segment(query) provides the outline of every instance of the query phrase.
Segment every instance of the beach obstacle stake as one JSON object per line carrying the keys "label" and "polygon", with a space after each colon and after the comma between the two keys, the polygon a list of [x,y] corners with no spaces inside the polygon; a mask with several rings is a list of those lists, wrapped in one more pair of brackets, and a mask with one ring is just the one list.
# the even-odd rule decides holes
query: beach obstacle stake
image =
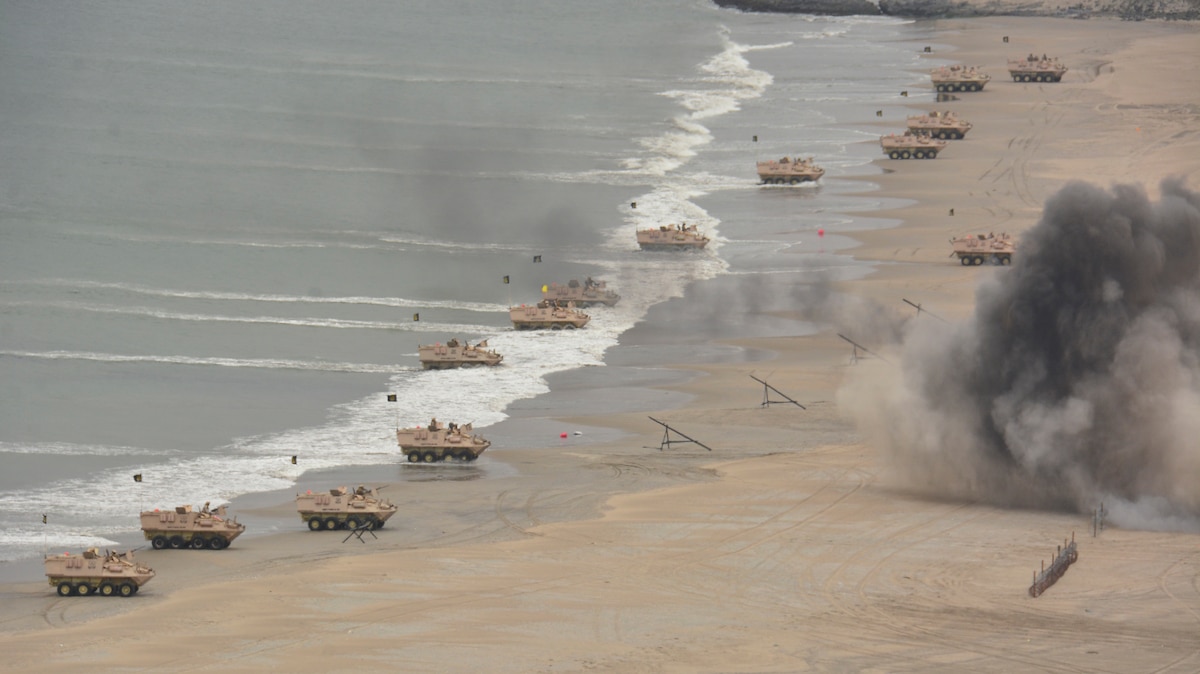
{"label": "beach obstacle stake", "polygon": [[368,522],[360,525],[352,530],[343,540],[343,544],[347,542],[350,538],[357,537],[360,543],[366,544],[363,538],[363,533],[370,533],[374,539],[378,538],[373,531],[374,525]]}
{"label": "beach obstacle stake", "polygon": [[536,263],[540,263],[542,260],[542,255],[534,255],[533,258],[533,262]]}
{"label": "beach obstacle stake", "polygon": [[[658,448],[661,452],[665,448],[669,449],[671,444],[683,444],[694,443],[704,448],[709,451],[713,451],[713,449],[673,428],[667,424],[652,417],[647,417],[664,428],[664,433],[663,438]],[[671,439],[671,433],[678,435],[685,439]]]}
{"label": "beach obstacle stake", "polygon": [[908,91],[906,90],[900,92],[901,97],[908,97]]}
{"label": "beach obstacle stake", "polygon": [[923,51],[925,52],[923,53],[932,53],[932,51],[931,46],[925,46]]}
{"label": "beach obstacle stake", "polygon": [[860,350],[866,355],[874,356],[885,362],[890,363],[886,358],[874,353],[870,350],[847,337],[837,332],[837,336],[849,343],[853,346],[853,350],[851,359],[851,363],[856,364],[860,357],[859,352]]}
{"label": "beach obstacle stake", "polygon": [[878,117],[882,117],[883,115],[883,111],[881,110],[877,110],[876,112],[876,116]]}
{"label": "beach obstacle stake", "polygon": [[1009,41],[1009,35],[1008,37],[1007,35],[1002,38],[1003,43],[1008,43]]}
{"label": "beach obstacle stake", "polygon": [[[764,397],[760,407],[768,407],[772,404],[779,404],[788,403],[793,404],[803,409],[807,409],[806,407],[769,384],[765,381],[758,378],[753,375],[749,377],[764,385]],[[784,400],[772,400],[770,397],[770,392],[773,392],[784,398]]]}
{"label": "beach obstacle stake", "polygon": [[914,303],[902,297],[902,301],[917,309],[918,316],[922,315],[922,313],[926,314],[944,323],[949,323],[945,319],[927,310],[924,310],[920,304]]}

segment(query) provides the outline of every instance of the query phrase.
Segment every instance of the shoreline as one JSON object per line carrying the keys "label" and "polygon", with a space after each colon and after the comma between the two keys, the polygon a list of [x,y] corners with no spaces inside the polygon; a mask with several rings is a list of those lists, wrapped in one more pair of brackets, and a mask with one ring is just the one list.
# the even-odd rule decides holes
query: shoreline
{"label": "shoreline", "polygon": [[[128,602],[56,600],[43,580],[0,587],[11,598],[0,616],[12,666],[66,672],[85,659],[98,667],[342,670],[399,658],[415,671],[488,668],[494,671],[656,670],[789,671],[837,666],[913,671],[1107,666],[1114,671],[1200,664],[1195,627],[1162,607],[1197,613],[1195,536],[1118,530],[1083,541],[1085,518],[1075,514],[1013,511],[914,496],[889,483],[876,454],[852,425],[838,393],[852,368],[850,348],[833,329],[806,336],[726,340],[717,346],[772,354],[769,360],[668,365],[672,376],[644,381],[645,395],[598,414],[557,414],[531,400],[526,410],[539,428],[525,437],[544,437],[551,427],[613,429],[613,437],[486,453],[481,461],[516,469],[498,479],[463,479],[451,496],[429,488],[455,477],[437,468],[403,486],[401,513],[368,545],[297,529],[241,537],[228,552],[155,554],[155,590]],[[938,22],[937,33],[967,63],[985,62],[993,78],[986,91],[946,103],[976,127],[932,162],[892,162],[880,156],[879,196],[913,200],[903,208],[870,214],[902,221],[898,227],[845,234],[861,242],[849,255],[876,263],[868,277],[833,285],[848,296],[904,315],[906,297],[951,320],[971,313],[976,279],[992,270],[963,268],[946,257],[948,236],[983,229],[1019,233],[1033,224],[1045,198],[1074,176],[1108,184],[1159,173],[1182,174],[1193,187],[1200,179],[1196,134],[1177,136],[1195,122],[1196,74],[1174,86],[1191,97],[1182,113],[1137,65],[1160,63],[1162,51],[1183,55],[1196,38],[1196,27],[1005,18]],[[1020,85],[1003,80],[994,57],[1053,39],[1056,56],[1094,60],[1096,75],[1074,67],[1062,85]],[[1074,529],[1085,561],[1036,604],[1021,594],[1032,570]],[[713,452],[686,445],[661,452],[643,445],[662,434],[644,419],[648,411],[712,446]],[[747,378],[754,371],[807,407],[761,406],[762,389]],[[299,521],[289,505],[259,495],[245,516]],[[199,661],[213,639],[230,639],[233,660]],[[185,635],[166,650],[139,629]],[[296,491],[324,477],[306,471]],[[336,469],[345,478],[363,471]]]}

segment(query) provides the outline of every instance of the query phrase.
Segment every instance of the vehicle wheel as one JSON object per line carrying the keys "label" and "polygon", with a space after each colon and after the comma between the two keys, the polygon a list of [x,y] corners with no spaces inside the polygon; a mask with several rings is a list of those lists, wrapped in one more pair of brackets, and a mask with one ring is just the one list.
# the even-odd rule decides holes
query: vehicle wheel
{"label": "vehicle wheel", "polygon": [[98,590],[99,594],[103,596],[112,596],[116,592],[116,588],[110,583],[104,583],[100,585]]}
{"label": "vehicle wheel", "polygon": [[907,150],[903,150],[900,154],[901,158],[906,160],[911,158],[911,153]]}
{"label": "vehicle wheel", "polygon": [[792,185],[796,185],[798,184],[802,181],[798,178],[793,177],[792,179],[791,177],[790,184]]}
{"label": "vehicle wheel", "polygon": [[999,258],[1000,264],[1003,266],[1007,266],[1011,264],[1011,257],[1006,255]]}
{"label": "vehicle wheel", "polygon": [[209,547],[213,550],[222,550],[228,546],[228,541],[224,538],[220,536],[215,536],[209,540]]}
{"label": "vehicle wheel", "polygon": [[971,89],[969,90],[976,92],[980,91],[982,89],[982,85],[977,83],[975,83],[971,85]]}
{"label": "vehicle wheel", "polygon": [[308,528],[312,531],[316,531],[321,530],[323,525],[321,519],[316,517],[311,517],[307,522]]}
{"label": "vehicle wheel", "polygon": [[1027,74],[1022,77],[1023,82],[1030,82],[1033,78],[1029,75]]}
{"label": "vehicle wheel", "polygon": [[355,518],[351,517],[346,520],[345,524],[347,529],[352,530],[356,530],[359,526],[359,521]]}
{"label": "vehicle wheel", "polygon": [[926,154],[922,151],[919,150],[914,152],[914,157],[917,159],[924,159]]}
{"label": "vehicle wheel", "polygon": [[193,549],[201,549],[206,547],[207,542],[205,538],[198,536],[193,536],[190,542],[190,547]]}
{"label": "vehicle wheel", "polygon": [[561,325],[556,323],[556,324],[551,325],[551,329],[554,330],[561,330],[562,326]]}
{"label": "vehicle wheel", "polygon": [[901,154],[897,151],[894,150],[889,153],[889,157],[892,159],[899,159]]}
{"label": "vehicle wheel", "polygon": [[960,261],[961,265],[966,266],[972,264],[971,258],[966,256],[960,258]]}
{"label": "vehicle wheel", "polygon": [[75,593],[80,596],[87,596],[92,593],[92,587],[87,583],[80,583],[75,586]]}
{"label": "vehicle wheel", "polygon": [[437,455],[431,451],[427,451],[422,454],[422,460],[426,463],[432,463],[436,461]]}
{"label": "vehicle wheel", "polygon": [[339,522],[334,518],[328,518],[324,520],[323,526],[325,530],[330,530],[328,531],[336,530],[339,526]]}
{"label": "vehicle wheel", "polygon": [[577,329],[577,326],[573,324],[566,324],[565,327],[568,330],[573,330]]}
{"label": "vehicle wheel", "polygon": [[946,132],[942,131],[940,131],[936,136],[936,138],[944,140],[948,137]]}
{"label": "vehicle wheel", "polygon": [[182,536],[176,536],[171,537],[170,542],[170,546],[174,549],[180,549],[185,547],[186,543]]}
{"label": "vehicle wheel", "polygon": [[157,550],[161,550],[166,548],[169,544],[168,540],[165,536],[161,535],[156,535],[152,540],[152,545],[153,549]]}
{"label": "vehicle wheel", "polygon": [[384,521],[374,518],[371,521],[372,529],[382,529],[386,523]]}
{"label": "vehicle wheel", "polygon": [[123,597],[129,597],[136,593],[137,589],[136,586],[131,583],[123,583],[119,588],[119,594]]}
{"label": "vehicle wheel", "polygon": [[62,581],[56,586],[57,594],[60,596],[68,596],[72,594],[73,590],[72,585],[66,581]]}
{"label": "vehicle wheel", "polygon": [[420,456],[416,451],[411,453],[407,454],[407,460],[412,463],[416,463],[420,460]]}
{"label": "vehicle wheel", "polygon": [[982,265],[984,258],[981,256],[975,256],[973,259],[973,263],[976,265]]}

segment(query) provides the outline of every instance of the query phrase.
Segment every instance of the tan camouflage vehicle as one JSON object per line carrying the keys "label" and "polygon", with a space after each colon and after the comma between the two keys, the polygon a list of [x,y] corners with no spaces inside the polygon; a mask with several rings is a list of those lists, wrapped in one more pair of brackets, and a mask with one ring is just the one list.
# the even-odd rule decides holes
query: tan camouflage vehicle
{"label": "tan camouflage vehicle", "polygon": [[1007,66],[1014,81],[1023,82],[1059,82],[1068,69],[1067,67],[1056,59],[1051,59],[1045,55],[1039,58],[1032,53],[1024,59],[1009,60]]}
{"label": "tan camouflage vehicle", "polygon": [[998,265],[1010,265],[1015,248],[1014,242],[1007,233],[996,234],[991,233],[954,238],[950,240],[953,249],[952,256],[956,256],[960,259],[960,263],[965,266],[982,264],[986,261]]}
{"label": "tan camouflage vehicle", "polygon": [[445,344],[423,345],[418,345],[419,359],[424,369],[444,369],[464,367],[495,366],[502,362],[503,356],[494,351],[487,348],[488,342],[484,340],[473,346],[465,341],[461,343],[454,337]]}
{"label": "tan camouflage vehicle", "polygon": [[572,302],[577,306],[586,307],[596,304],[601,304],[607,306],[614,306],[620,299],[620,295],[607,289],[606,281],[595,281],[589,276],[582,284],[578,280],[572,279],[565,285],[553,283],[543,286],[542,291],[544,300],[561,304]]}
{"label": "tan camouflage vehicle", "polygon": [[135,595],[142,586],[156,575],[150,568],[135,562],[132,550],[122,555],[111,551],[102,557],[96,547],[86,549],[81,555],[64,554],[47,556],[44,561],[45,574],[59,596],[99,594],[105,596],[117,595],[127,597]]}
{"label": "tan camouflage vehicle", "polygon": [[893,159],[905,159],[914,158],[918,159],[935,158],[940,151],[948,144],[945,140],[934,139],[927,134],[907,130],[902,134],[890,134],[880,137],[880,143],[884,154]]}
{"label": "tan camouflage vehicle", "polygon": [[907,117],[908,129],[916,133],[923,133],[935,138],[943,140],[951,140],[962,139],[972,127],[971,123],[956,117],[954,113],[949,111],[942,112],[932,111],[927,114]]}
{"label": "tan camouflage vehicle", "polygon": [[825,171],[815,164],[812,157],[804,159],[798,157],[790,158],[785,156],[778,160],[761,161],[756,163],[758,175],[763,184],[790,184],[795,185],[803,182],[816,181],[824,175]]}
{"label": "tan camouflage vehicle", "polygon": [[973,66],[955,65],[951,66],[942,66],[931,71],[931,78],[936,90],[940,92],[970,92],[981,91],[990,79],[990,76],[984,73]]}
{"label": "tan camouflage vehicle", "polygon": [[428,426],[396,430],[398,444],[410,463],[432,463],[450,460],[473,461],[490,446],[490,441],[472,433],[472,424],[458,425],[454,423],[447,425],[442,424],[433,419]]}
{"label": "tan camouflage vehicle", "polygon": [[194,512],[191,505],[177,506],[174,511],[164,510],[143,511],[140,515],[141,528],[145,537],[157,551],[168,547],[178,549],[188,547],[195,549],[210,548],[214,550],[224,549],[238,536],[244,532],[246,526],[226,517],[226,509],[224,505],[211,512],[207,502],[199,512]]}
{"label": "tan camouflage vehicle", "polygon": [[590,316],[574,308],[573,303],[569,302],[564,304],[542,300],[535,306],[529,306],[525,305],[510,307],[510,318],[516,330],[545,329],[559,330],[566,329],[570,330],[584,327],[590,320]]}
{"label": "tan camouflage vehicle", "polygon": [[655,228],[637,230],[637,241],[642,250],[696,250],[704,248],[710,239],[699,232],[696,225],[689,226],[684,223],[679,225],[665,225]]}
{"label": "tan camouflage vehicle", "polygon": [[382,528],[387,520],[397,512],[397,506],[377,496],[377,490],[360,485],[351,493],[344,487],[331,488],[328,493],[314,493],[310,491],[297,495],[296,506],[300,516],[311,531],[345,529],[354,530],[364,526],[374,529]]}

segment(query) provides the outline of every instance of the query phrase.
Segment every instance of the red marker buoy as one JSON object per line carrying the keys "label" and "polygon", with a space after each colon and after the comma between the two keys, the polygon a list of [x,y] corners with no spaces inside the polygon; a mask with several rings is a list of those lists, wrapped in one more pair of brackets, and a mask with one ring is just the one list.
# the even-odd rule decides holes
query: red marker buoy
{"label": "red marker buoy", "polygon": [[823,228],[819,228],[818,231],[818,235],[819,237],[823,237],[825,233],[825,231]]}
{"label": "red marker buoy", "polygon": [[568,435],[566,432],[562,432],[561,434],[560,432],[560,438],[562,438],[564,439],[568,437]]}

